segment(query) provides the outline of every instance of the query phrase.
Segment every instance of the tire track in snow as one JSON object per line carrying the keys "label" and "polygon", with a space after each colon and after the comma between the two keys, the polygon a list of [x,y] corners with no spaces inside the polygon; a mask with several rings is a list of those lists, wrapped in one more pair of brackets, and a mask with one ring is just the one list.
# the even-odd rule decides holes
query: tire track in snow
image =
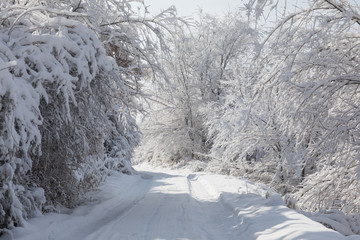
{"label": "tire track in snow", "polygon": [[231,209],[226,207],[220,199],[221,199],[220,193],[216,191],[216,189],[212,188],[210,184],[205,181],[201,178],[201,174],[189,174],[187,177],[188,182],[190,191],[192,198],[197,200],[197,205],[199,205],[195,208],[199,210],[200,219],[208,219],[207,224],[205,224],[206,228],[201,224],[198,224],[201,228],[203,232],[207,232],[207,239],[239,239],[240,233],[237,231],[238,227],[238,220]]}
{"label": "tire track in snow", "polygon": [[[132,185],[127,186],[127,191],[121,191],[129,193],[127,195],[115,197],[104,202],[101,204],[107,206],[106,208],[102,208],[101,205],[95,205],[93,211],[88,213],[80,218],[93,218],[94,220],[87,224],[83,226],[76,226],[76,229],[72,231],[71,230],[73,226],[71,221],[62,224],[57,223],[53,223],[51,227],[53,229],[50,234],[49,239],[59,240],[78,239],[101,239],[101,235],[97,234],[99,232],[113,224],[114,222],[122,219],[141,203],[144,199],[148,190],[151,185],[152,179],[148,177],[147,181],[140,179],[141,184],[138,183],[139,187],[135,186],[137,182]],[[59,235],[59,232],[66,232],[65,237],[63,233]],[[63,236],[60,238],[56,236]]]}
{"label": "tire track in snow", "polygon": [[[253,185],[249,185],[242,180],[225,176],[197,173],[190,174],[179,171],[154,172],[140,172],[144,177],[135,176],[129,177],[125,176],[111,177],[108,181],[95,196],[98,202],[77,208],[70,214],[52,214],[39,218],[23,231],[19,229],[17,234],[13,234],[17,240],[38,240],[42,239],[61,240],[96,240],[100,239],[113,240],[176,240],[215,240],[224,239],[228,240],[253,239],[343,239],[340,235],[283,206],[265,199],[259,193],[263,190]],[[318,238],[320,233],[323,238]]]}

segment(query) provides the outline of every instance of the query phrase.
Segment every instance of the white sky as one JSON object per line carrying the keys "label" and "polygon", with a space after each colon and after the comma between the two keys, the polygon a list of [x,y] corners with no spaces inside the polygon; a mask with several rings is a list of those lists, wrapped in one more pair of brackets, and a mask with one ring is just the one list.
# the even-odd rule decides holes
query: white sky
{"label": "white sky", "polygon": [[[200,7],[205,12],[213,14],[222,15],[230,11],[233,11],[241,7],[244,7],[244,3],[248,3],[250,0],[144,0],[146,5],[150,5],[149,10],[151,14],[155,14],[160,12],[160,10],[164,10],[173,5],[175,5],[179,16],[190,16],[197,12]],[[306,0],[280,0],[280,6],[282,6],[284,2],[287,2],[288,8],[291,4],[291,6],[300,4],[301,5],[305,5]],[[359,0],[348,0],[355,5],[359,5]]]}
{"label": "white sky", "polygon": [[205,12],[213,14],[222,15],[227,12],[235,10],[237,8],[245,6],[243,0],[145,0],[145,4],[150,6],[148,9],[151,14],[155,14],[175,4],[179,16],[190,16],[194,14],[200,7]]}

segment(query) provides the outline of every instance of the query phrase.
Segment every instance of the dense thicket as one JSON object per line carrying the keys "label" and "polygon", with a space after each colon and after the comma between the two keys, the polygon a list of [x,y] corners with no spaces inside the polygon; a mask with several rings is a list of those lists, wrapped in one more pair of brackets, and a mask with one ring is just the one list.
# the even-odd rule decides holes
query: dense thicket
{"label": "dense thicket", "polygon": [[193,159],[200,159],[204,160],[212,144],[207,138],[207,128],[205,127],[206,115],[213,111],[206,106],[211,102],[219,101],[224,89],[223,85],[232,77],[232,68],[243,64],[244,56],[249,55],[256,42],[256,33],[241,18],[241,12],[230,13],[222,19],[206,14],[199,14],[199,20],[192,25],[193,32],[191,33],[183,26],[176,26],[176,35],[172,35],[168,42],[172,54],[162,57],[163,66],[169,79],[162,86],[156,85],[151,90],[153,97],[149,113],[146,119],[142,124],[143,138],[143,143],[136,153],[135,161],[151,161],[158,164],[176,164]]}
{"label": "dense thicket", "polygon": [[[359,190],[358,172],[359,168],[358,149],[358,98],[359,64],[356,57],[359,53],[358,31],[359,27],[357,11],[339,2],[317,1],[308,8],[284,18],[265,40],[251,67],[243,70],[230,85],[224,99],[225,104],[218,105],[219,116],[208,121],[215,143],[212,151],[226,157],[241,174],[247,174],[258,179],[265,180],[265,176],[269,174],[268,182],[270,182],[284,193],[294,191],[300,205],[307,210],[316,211],[338,209],[347,213],[358,213],[359,199],[356,194]],[[221,132],[215,123],[223,126]],[[239,92],[245,93],[239,96]]]}
{"label": "dense thicket", "polygon": [[[151,37],[161,38],[160,22],[173,19],[173,10],[166,11],[152,19],[137,15],[128,0],[79,1],[75,0],[51,1],[5,0],[0,3],[0,185],[0,229],[21,225],[25,219],[45,211],[50,211],[59,204],[72,207],[79,203],[83,194],[98,185],[106,175],[108,168],[131,172],[130,159],[139,139],[139,132],[134,119],[135,112],[140,110],[137,99],[141,96],[140,79],[144,71],[151,72],[155,76],[159,70],[153,54],[158,44]],[[139,5],[145,11],[144,7],[139,1]]]}
{"label": "dense thicket", "polygon": [[[359,155],[359,101],[360,97],[359,86],[359,45],[360,9],[346,1],[323,0],[311,1],[307,8],[297,7],[296,11],[283,17],[269,32],[259,24],[253,24],[252,19],[259,19],[263,15],[271,1],[251,1],[246,5],[248,12],[248,24],[233,24],[241,21],[240,14],[221,19],[201,17],[194,34],[182,37],[175,45],[168,69],[174,93],[165,103],[169,104],[159,110],[162,114],[150,119],[146,125],[144,145],[140,149],[140,156],[156,162],[189,160],[198,153],[202,156],[206,155],[207,169],[245,177],[269,184],[282,194],[293,204],[296,198],[298,207],[307,211],[337,214],[341,212],[352,216],[347,229],[342,232],[347,234],[358,233],[359,208],[360,204]],[[345,222],[334,217],[334,221],[321,219],[324,223],[336,229]],[[252,25],[262,34],[257,34],[248,26]],[[158,154],[155,146],[164,146]],[[170,154],[160,155],[171,149]],[[163,96],[169,96],[169,90]]]}

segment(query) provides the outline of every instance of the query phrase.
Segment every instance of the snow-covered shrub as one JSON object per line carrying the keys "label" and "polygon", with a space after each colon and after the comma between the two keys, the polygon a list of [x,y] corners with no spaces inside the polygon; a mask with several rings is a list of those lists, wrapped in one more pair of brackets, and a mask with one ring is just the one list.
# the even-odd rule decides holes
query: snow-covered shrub
{"label": "snow-covered shrub", "polygon": [[[143,161],[151,162],[155,164],[161,164],[172,165],[177,164],[184,160],[188,161],[188,160],[196,158],[195,154],[202,151],[203,143],[198,133],[199,130],[194,125],[187,125],[183,118],[185,114],[182,112],[187,109],[182,109],[178,105],[179,109],[170,109],[166,108],[158,111],[154,111],[147,122],[142,124],[142,130],[144,133],[143,142],[136,151],[135,159],[140,162]],[[191,119],[192,123],[193,124],[195,119]]]}
{"label": "snow-covered shrub", "polygon": [[[218,166],[222,166],[224,173],[233,174],[246,177],[267,183],[273,181],[276,170],[282,168],[283,165],[279,160],[283,151],[283,143],[284,135],[281,131],[278,116],[275,112],[279,109],[281,99],[269,101],[270,91],[265,94],[255,97],[254,94],[257,90],[254,84],[254,76],[252,72],[256,69],[253,65],[250,71],[244,68],[239,67],[233,74],[237,77],[233,80],[228,82],[220,101],[213,103],[208,107],[214,110],[207,115],[207,126],[209,130],[209,139],[213,142],[211,153],[215,162],[220,162]],[[216,169],[216,164],[211,164],[212,171]],[[284,177],[279,174],[278,177],[280,181]]]}
{"label": "snow-covered shrub", "polygon": [[250,67],[236,70],[234,81],[228,83],[229,87],[225,95],[212,107],[214,114],[208,116],[208,125],[210,136],[213,140],[212,155],[218,159],[225,158],[227,165],[237,169],[240,175],[267,182],[283,193],[294,192],[300,206],[306,210],[319,211],[337,209],[349,214],[358,213],[359,198],[356,194],[359,190],[359,130],[358,126],[359,120],[359,62],[357,57],[360,51],[358,38],[359,22],[359,9],[338,1],[316,1],[308,8],[287,16],[277,25],[265,39],[256,57]]}
{"label": "snow-covered shrub", "polygon": [[[278,55],[288,57],[281,68],[273,69],[280,72],[279,82],[286,85],[289,100],[293,101],[292,115],[291,121],[284,121],[283,125],[286,133],[295,140],[292,149],[296,149],[294,153],[300,153],[301,157],[297,163],[302,169],[302,179],[301,187],[296,195],[304,209],[315,211],[321,211],[336,209],[348,214],[359,213],[359,197],[354,193],[359,191],[359,180],[358,176],[359,162],[359,110],[357,106],[359,102],[358,86],[360,77],[359,72],[359,62],[356,57],[359,53],[359,47],[358,35],[355,30],[360,29],[357,20],[360,9],[351,8],[334,1],[319,1],[308,10],[285,19],[281,30],[275,33],[274,39],[282,42],[283,47],[279,46]],[[287,45],[283,44],[282,37],[286,33],[291,39],[287,38]],[[288,49],[284,56],[284,46]],[[295,160],[298,155],[293,155]],[[274,85],[276,81],[271,80]]]}
{"label": "snow-covered shrub", "polygon": [[144,69],[151,68],[155,76],[158,70],[157,61],[151,57],[157,45],[145,36],[154,30],[159,38],[162,32],[155,27],[158,22],[172,15],[173,10],[166,11],[153,19],[136,18],[130,1],[75,1],[71,0],[59,1],[1,1],[0,6],[0,155],[0,229],[21,225],[24,219],[39,214],[43,210],[50,210],[58,204],[72,207],[80,201],[82,194],[99,184],[107,173],[107,169],[115,169],[128,173],[132,171],[130,161],[133,150],[139,139],[139,133],[133,115],[139,108],[136,100],[141,94],[140,78]]}
{"label": "snow-covered shrub", "polygon": [[301,213],[315,221],[319,222],[325,226],[334,230],[346,236],[348,236],[355,235],[354,238],[359,237],[355,234],[360,234],[360,217],[357,213],[357,215],[346,215],[342,212],[337,210],[328,210],[330,211],[320,212],[315,212],[315,213],[300,211]]}
{"label": "snow-covered shrub", "polygon": [[[21,77],[14,74],[15,69],[18,69],[16,57],[3,39],[7,39],[6,33],[1,32],[0,47],[0,149],[0,228],[17,225],[23,223],[23,216],[27,214],[26,210],[30,211],[40,209],[43,202],[36,202],[32,193],[32,189],[24,186],[29,180],[27,174],[31,169],[32,165],[31,156],[38,156],[41,136],[38,127],[42,121],[39,109],[40,96],[30,83]],[[26,209],[24,209],[20,200],[26,201]]]}

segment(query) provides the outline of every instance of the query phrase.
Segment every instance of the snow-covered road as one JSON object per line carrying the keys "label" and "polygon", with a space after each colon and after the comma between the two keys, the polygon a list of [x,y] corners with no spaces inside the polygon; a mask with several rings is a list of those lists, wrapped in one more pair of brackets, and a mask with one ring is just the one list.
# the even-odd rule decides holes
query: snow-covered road
{"label": "snow-covered road", "polygon": [[250,182],[227,176],[166,170],[158,171],[150,170],[147,166],[138,167],[139,175],[135,176],[130,176],[118,174],[111,176],[98,192],[93,194],[93,201],[66,214],[48,214],[44,216],[31,219],[24,228],[18,228],[13,231],[15,239],[24,240],[67,240],[72,239],[101,240],[174,239],[212,239],[216,240],[249,239],[347,239],[340,234],[328,229],[283,205],[278,194],[265,199],[267,188],[258,186]]}

